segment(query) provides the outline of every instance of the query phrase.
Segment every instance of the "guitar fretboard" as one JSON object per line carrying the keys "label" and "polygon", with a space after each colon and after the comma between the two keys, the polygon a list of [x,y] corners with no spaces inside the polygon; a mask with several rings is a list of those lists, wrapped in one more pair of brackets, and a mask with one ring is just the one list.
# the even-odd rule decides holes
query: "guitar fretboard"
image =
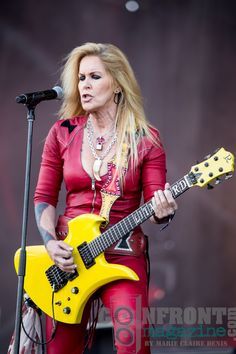
{"label": "guitar fretboard", "polygon": [[[143,205],[126,217],[97,237],[88,244],[91,253],[94,258],[103,252],[114,243],[116,242],[126,235],[136,227],[143,223],[148,219],[154,214],[154,211],[151,200]],[[192,183],[190,174],[186,175],[171,186],[170,189],[174,198],[176,198],[190,188]]]}

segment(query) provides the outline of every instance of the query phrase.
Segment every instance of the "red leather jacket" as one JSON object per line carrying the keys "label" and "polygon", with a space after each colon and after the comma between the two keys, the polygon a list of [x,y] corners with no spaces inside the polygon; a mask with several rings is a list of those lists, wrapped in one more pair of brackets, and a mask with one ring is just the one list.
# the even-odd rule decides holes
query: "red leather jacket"
{"label": "red leather jacket", "polygon": [[[50,130],[45,142],[39,176],[34,198],[35,203],[42,202],[48,203],[56,207],[58,200],[59,193],[63,179],[66,187],[66,205],[64,213],[66,217],[73,218],[81,214],[93,212],[99,214],[101,203],[101,199],[100,190],[107,179],[107,175],[102,176],[102,181],[96,181],[95,187],[96,191],[92,190],[92,181],[90,177],[83,168],[81,161],[81,151],[84,127],[88,117],[81,116],[72,118],[68,120],[60,120],[55,123]],[[134,174],[129,167],[125,177],[125,182],[122,195],[113,205],[110,214],[110,223],[114,224],[132,212],[139,207],[143,192],[143,197],[145,202],[149,200],[157,189],[163,189],[165,183],[166,173],[165,153],[161,144],[158,148],[146,139],[145,144],[141,141],[138,146],[139,162]],[[155,134],[159,140],[158,132],[155,130]]]}

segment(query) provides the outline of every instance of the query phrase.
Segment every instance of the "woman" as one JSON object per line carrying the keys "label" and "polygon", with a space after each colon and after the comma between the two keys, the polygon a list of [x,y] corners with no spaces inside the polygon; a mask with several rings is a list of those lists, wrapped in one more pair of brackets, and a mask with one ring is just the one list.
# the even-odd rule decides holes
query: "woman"
{"label": "woman", "polygon": [[[115,196],[110,204],[111,208],[102,208],[109,220],[109,226],[115,224],[138,208],[143,194],[145,202],[151,199],[155,213],[151,221],[157,223],[165,222],[176,210],[177,206],[165,181],[165,154],[159,138],[158,131],[148,124],[143,110],[140,90],[131,67],[124,54],[115,45],[105,44],[87,43],[74,49],[69,55],[63,70],[61,79],[64,92],[64,99],[60,112],[60,119],[52,127],[45,142],[38,182],[35,194],[35,211],[38,228],[43,238],[48,254],[58,267],[67,272],[74,272],[76,268],[73,258],[71,247],[62,240],[66,237],[68,220],[82,214],[89,213],[100,214],[102,201],[101,190],[107,195]],[[137,320],[142,308],[148,306],[148,298],[147,289],[148,285],[146,240],[139,225],[133,232],[107,249],[105,253],[107,260],[111,263],[122,264],[134,270],[139,277],[139,281],[121,280],[110,283],[100,289],[99,294],[104,304],[110,311],[114,326],[115,344],[118,353],[151,353],[147,343],[148,338],[141,320]],[[58,323],[55,337],[47,349],[49,354],[82,353],[85,345],[84,341],[89,309],[89,304],[84,312],[82,323],[78,325]],[[55,229],[56,209],[60,187],[63,179],[67,190],[65,213],[60,217]],[[47,337],[51,332],[51,319],[47,318]],[[117,182],[112,185],[108,183],[109,176]]]}

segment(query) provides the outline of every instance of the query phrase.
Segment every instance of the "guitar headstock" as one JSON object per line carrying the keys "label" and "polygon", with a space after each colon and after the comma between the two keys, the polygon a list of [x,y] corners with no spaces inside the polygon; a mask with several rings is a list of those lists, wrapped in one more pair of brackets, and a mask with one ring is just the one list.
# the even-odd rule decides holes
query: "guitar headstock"
{"label": "guitar headstock", "polygon": [[227,179],[231,177],[234,170],[234,155],[223,148],[223,147],[219,149],[212,155],[207,156],[202,162],[192,166],[190,173],[187,175],[190,179],[193,186],[206,187],[211,181],[215,180],[215,185],[221,182],[220,176],[224,176],[224,179]]}

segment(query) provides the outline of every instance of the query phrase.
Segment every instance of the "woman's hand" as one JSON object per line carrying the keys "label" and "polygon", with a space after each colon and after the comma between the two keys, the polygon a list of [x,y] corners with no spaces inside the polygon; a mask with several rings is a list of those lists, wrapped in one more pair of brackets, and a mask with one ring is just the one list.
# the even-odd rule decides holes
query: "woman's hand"
{"label": "woman's hand", "polygon": [[153,221],[157,223],[161,223],[163,219],[169,216],[174,214],[178,207],[176,202],[172,195],[171,191],[170,190],[170,185],[171,184],[167,183],[165,184],[165,188],[163,191],[159,190],[154,193],[154,197],[152,199],[152,204],[155,212]]}
{"label": "woman's hand", "polygon": [[49,240],[46,245],[46,248],[51,259],[52,259],[56,266],[57,266],[62,270],[66,272],[74,272],[77,266],[74,263],[74,261],[72,253],[73,249],[69,245],[62,241],[54,240]]}

